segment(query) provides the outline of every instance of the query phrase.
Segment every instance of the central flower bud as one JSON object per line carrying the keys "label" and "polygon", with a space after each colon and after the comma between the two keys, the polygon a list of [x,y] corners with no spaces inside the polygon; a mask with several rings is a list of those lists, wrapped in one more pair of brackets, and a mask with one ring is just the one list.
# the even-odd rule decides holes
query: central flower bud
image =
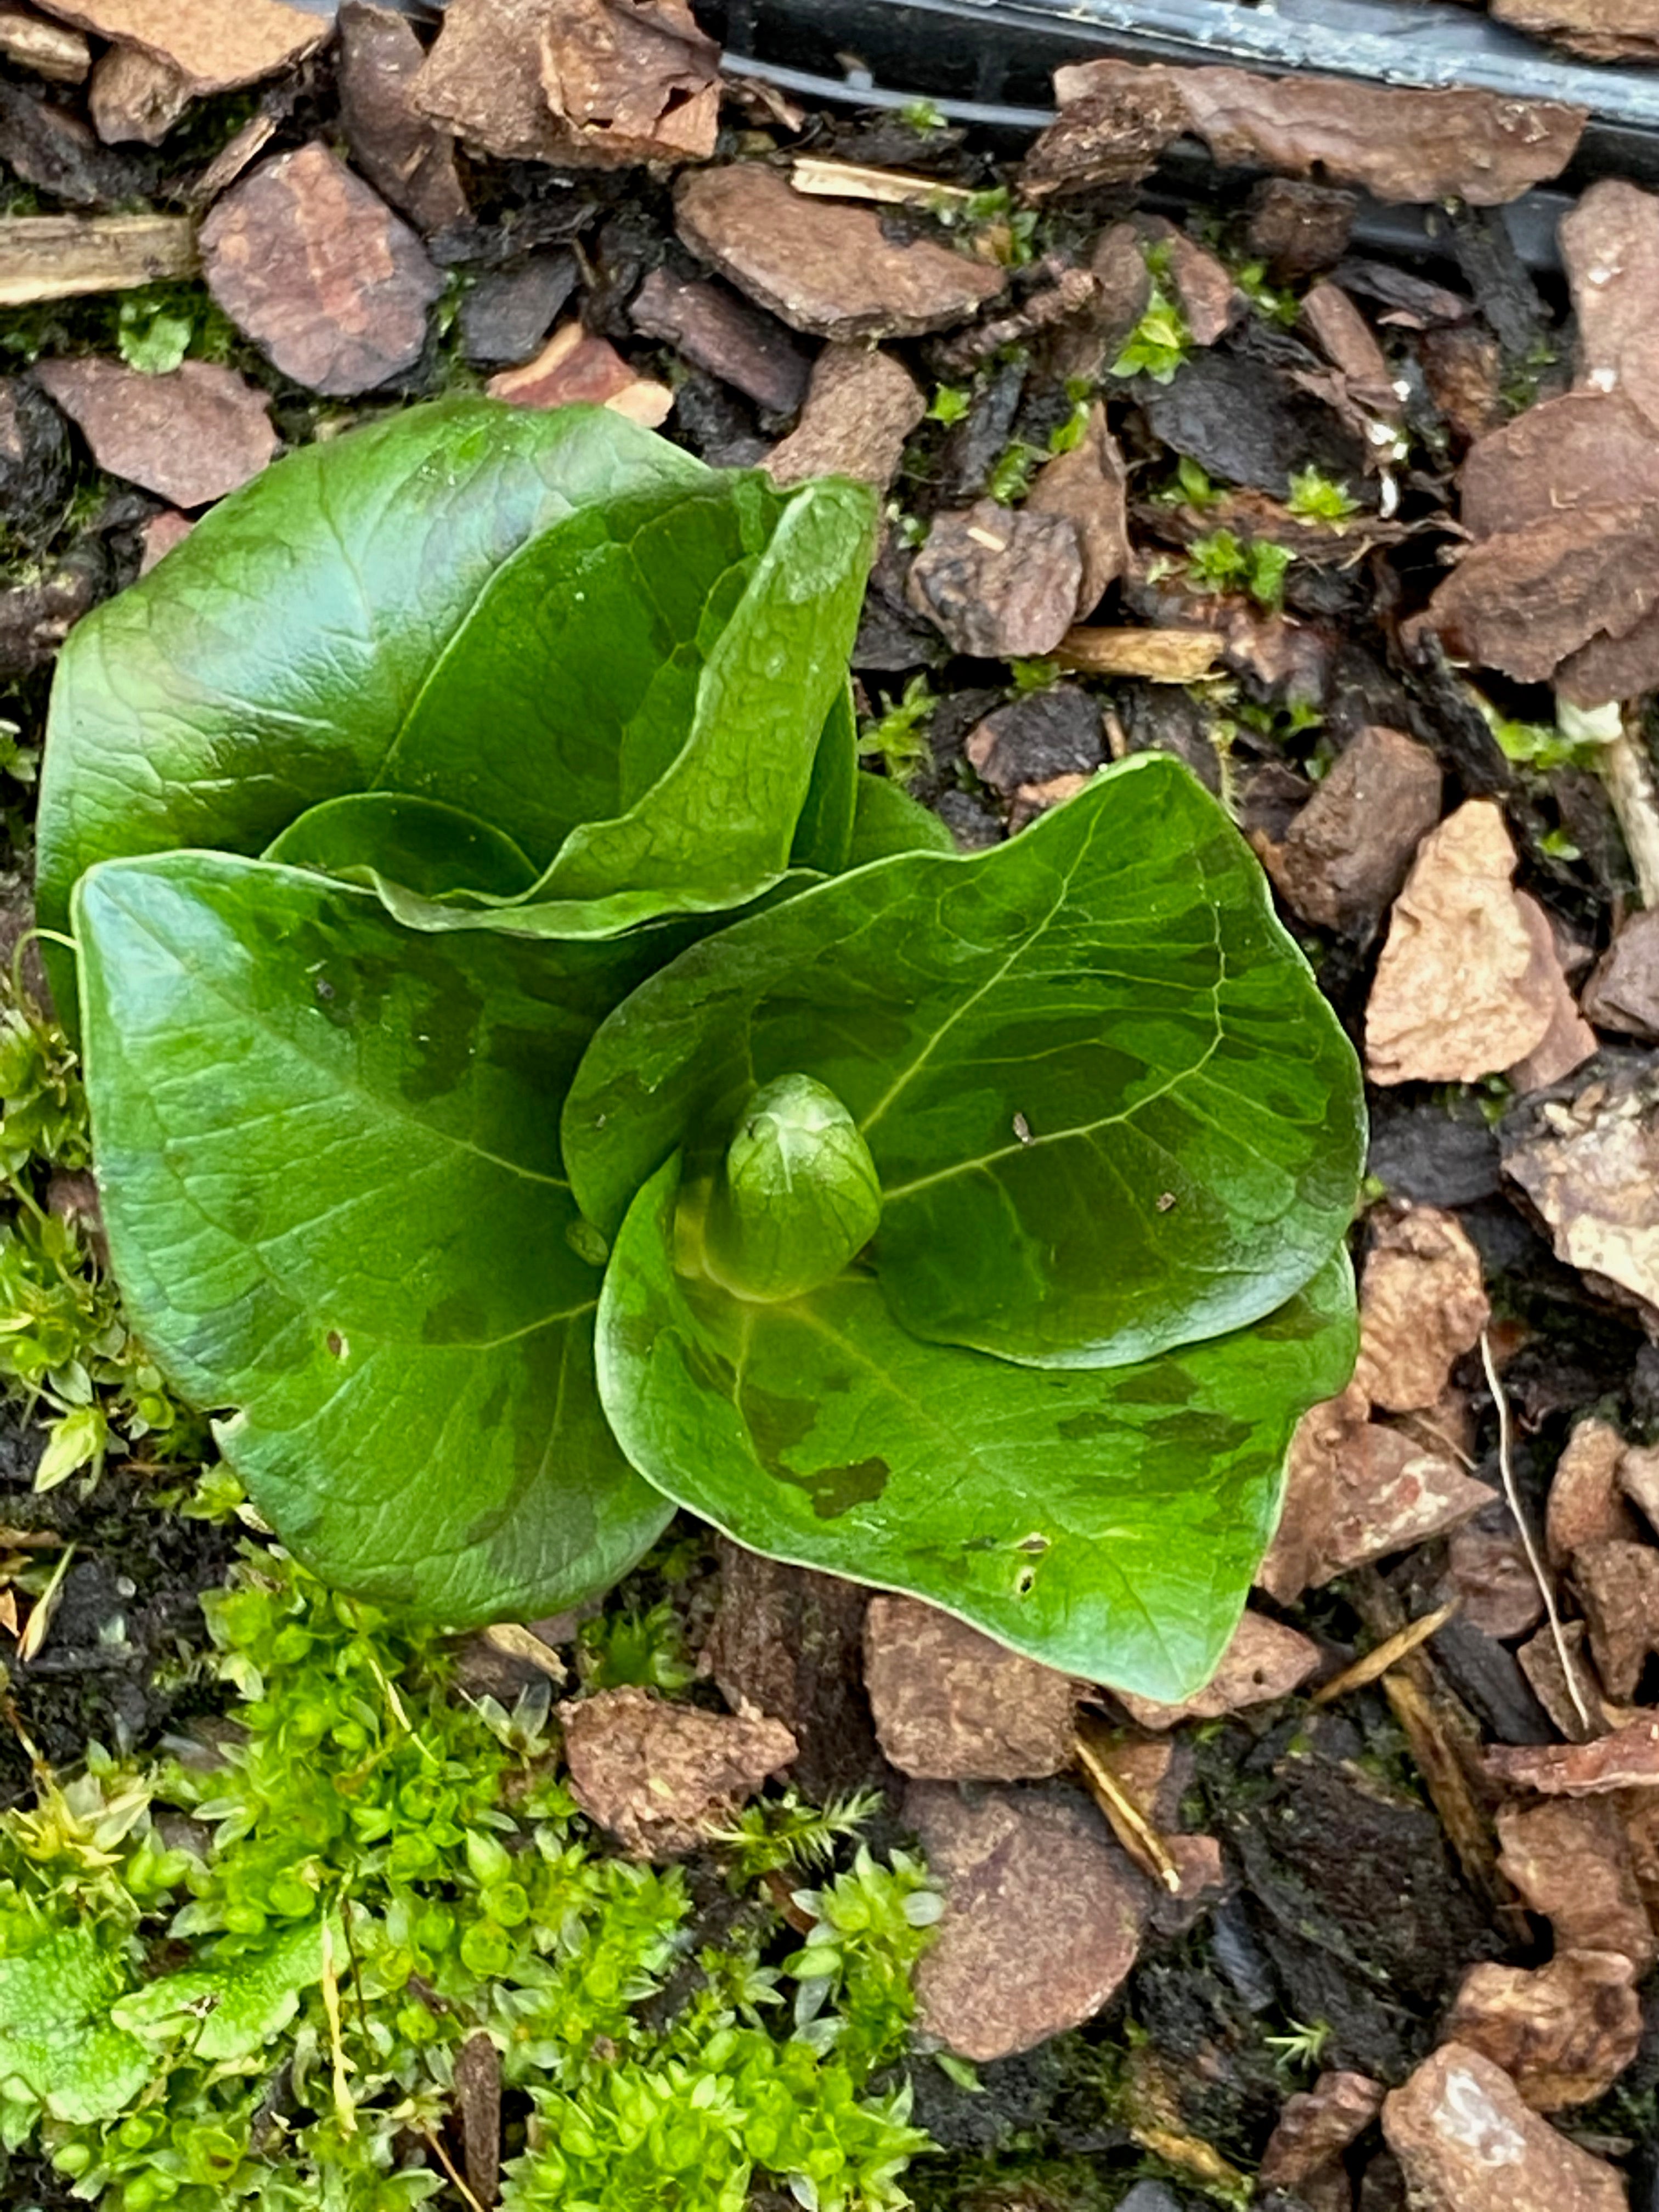
{"label": "central flower bud", "polygon": [[848,1110],[832,1091],[812,1078],[795,1073],[767,1083],[752,1094],[713,1182],[704,1225],[704,1263],[708,1274],[738,1297],[762,1303],[778,1303],[805,1293],[836,1276],[875,1232],[882,1210],[879,1182],[870,1152]]}

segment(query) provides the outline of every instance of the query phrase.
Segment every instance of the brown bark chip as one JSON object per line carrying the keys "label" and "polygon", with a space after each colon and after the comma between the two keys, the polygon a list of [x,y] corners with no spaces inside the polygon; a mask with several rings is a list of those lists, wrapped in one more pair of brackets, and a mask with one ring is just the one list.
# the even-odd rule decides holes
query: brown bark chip
{"label": "brown bark chip", "polygon": [[368,180],[386,200],[426,232],[465,221],[469,212],[449,135],[438,131],[414,105],[411,88],[426,56],[406,18],[369,0],[344,0],[339,12],[339,50],[337,76],[343,124],[352,157]]}
{"label": "brown bark chip", "polygon": [[492,377],[486,385],[488,395],[515,404],[547,409],[580,403],[603,405],[649,428],[658,428],[672,410],[675,398],[670,386],[639,375],[604,337],[586,332],[580,321],[573,319],[562,326],[532,361]]}
{"label": "brown bark chip", "polygon": [[[1659,1723],[1643,1717],[1583,1743],[1517,1747],[1497,1746],[1486,1752],[1485,1764],[1489,1775],[1498,1783],[1548,1796],[1571,1798],[1590,1797],[1632,1789],[1650,1789],[1659,1784]],[[1586,1941],[1583,1948],[1622,1948]]]}
{"label": "brown bark chip", "polygon": [[1443,1395],[1456,1360],[1476,1345],[1491,1316],[1479,1254],[1455,1217],[1434,1207],[1409,1206],[1382,1220],[1365,1260],[1361,1286],[1361,1342],[1354,1381],[1374,1406],[1400,1413],[1431,1408]]}
{"label": "brown bark chip", "polygon": [[1549,1029],[1555,1003],[1550,971],[1510,885],[1516,858],[1499,807],[1489,800],[1470,800],[1425,839],[1393,915],[1366,1012],[1367,1070],[1376,1083],[1473,1081],[1512,1066],[1542,1042]]}
{"label": "brown bark chip", "polygon": [[904,246],[889,241],[872,209],[798,193],[782,175],[756,162],[741,162],[687,174],[676,190],[677,226],[684,242],[750,296],[796,329],[837,340],[918,335],[962,322],[1005,289],[1004,271],[926,239]]}
{"label": "brown bark chip", "polygon": [[246,483],[272,459],[279,442],[269,416],[270,400],[233,371],[216,364],[190,360],[166,375],[146,375],[113,361],[87,357],[39,362],[35,379],[79,427],[100,465],[186,510],[203,507]]}
{"label": "brown bark chip", "polygon": [[1113,1694],[1139,1726],[1156,1730],[1172,1729],[1188,1720],[1209,1720],[1276,1700],[1297,1690],[1318,1668],[1322,1656],[1319,1647],[1302,1633],[1263,1614],[1246,1611],[1208,1686],[1191,1698],[1178,1704],[1165,1704],[1116,1689]]}
{"label": "brown bark chip", "polygon": [[1650,1334],[1659,1335],[1659,1130],[1655,1125],[1653,1085],[1639,1068],[1589,1081],[1572,1101],[1540,1101],[1530,1117],[1522,1120],[1504,1145],[1504,1170],[1522,1188],[1552,1232],[1556,1255],[1634,1302]]}
{"label": "brown bark chip", "polygon": [[1565,1950],[1535,1972],[1488,1963],[1478,1966],[1467,1976],[1446,2023],[1447,2036],[1485,2054],[1510,2076],[1527,2104],[1546,2112],[1591,2101],[1605,2094],[1636,2056],[1641,2037],[1641,2006],[1634,1987],[1635,1970],[1628,1958],[1613,1953]]}
{"label": "brown bark chip", "polygon": [[1497,20],[1559,44],[1592,60],[1659,61],[1659,0],[1491,0],[1491,12]]}
{"label": "brown bark chip", "polygon": [[1561,512],[1526,529],[1479,540],[1467,550],[1453,573],[1435,592],[1424,618],[1453,657],[1529,682],[1548,682],[1563,661],[1599,636],[1622,639],[1659,605],[1659,510],[1650,501],[1626,500],[1619,505]]}
{"label": "brown bark chip", "polygon": [[1358,202],[1354,193],[1298,179],[1272,177],[1261,179],[1252,190],[1248,205],[1246,242],[1249,253],[1264,261],[1273,281],[1286,284],[1333,268],[1346,254]]}
{"label": "brown bark chip", "polygon": [[864,1677],[882,1750],[896,1767],[909,1776],[930,1780],[1008,1781],[1053,1776],[1068,1764],[1073,1755],[1077,1686],[1072,1678],[1009,1650],[956,1618],[908,1597],[878,1595],[871,1600],[866,1619]]}
{"label": "brown bark chip", "polygon": [[1029,2049],[1092,2017],[1109,2000],[1133,1966],[1152,1899],[1151,1886],[1115,1841],[1102,1815],[1080,1793],[1055,1784],[1023,1790],[994,1787],[975,1792],[970,1803],[950,1784],[914,1783],[905,1795],[903,1818],[916,1831],[947,1902],[936,1941],[920,1962],[916,1976],[920,2027],[970,2060],[985,2063]]}
{"label": "brown bark chip", "polygon": [[728,1823],[739,1806],[768,1777],[789,1765],[796,1753],[795,1739],[775,1719],[727,1717],[660,1700],[641,1687],[607,1690],[560,1706],[571,1790],[585,1814],[611,1832],[631,1856],[659,1858],[683,1856],[705,1840],[709,1831]]}
{"label": "brown bark chip", "polygon": [[1577,508],[1607,508],[1638,501],[1659,502],[1659,438],[1624,396],[1585,390],[1565,393],[1528,408],[1473,445],[1459,473],[1460,520],[1477,540],[1522,531]]}
{"label": "brown bark chip", "polygon": [[1639,1508],[1650,1528],[1659,1533],[1659,1447],[1631,1446],[1625,1449],[1619,1466],[1619,1480],[1624,1494]]}
{"label": "brown bark chip", "polygon": [[1481,2052],[1455,2042],[1437,2050],[1382,2106],[1384,2136],[1403,2167],[1413,2212],[1627,2212],[1626,2184],[1613,2168],[1571,2142],[1529,2109],[1509,2076]]}
{"label": "brown bark chip", "polygon": [[936,514],[928,538],[912,565],[908,592],[910,605],[932,621],[957,651],[980,658],[1041,657],[1058,647],[1072,625],[1085,574],[1078,526],[1068,516],[1004,507],[987,498],[965,509]]}
{"label": "brown bark chip", "polygon": [[841,1578],[767,1559],[719,1536],[720,1607],[702,1661],[733,1709],[757,1711],[785,1724],[799,1747],[791,1778],[812,1803],[890,1778],[878,1746],[861,1670],[864,1621],[870,1593]]}
{"label": "brown bark chip", "polygon": [[1550,1922],[1557,1950],[1611,1953],[1628,1960],[1638,1974],[1645,1971],[1658,1950],[1639,1887],[1631,1847],[1619,1808],[1605,1802],[1564,1800],[1523,1808],[1506,1807],[1498,1814],[1501,1870],[1529,1908]]}
{"label": "brown bark chip", "polygon": [[777,483],[787,486],[818,474],[836,473],[852,476],[884,492],[898,471],[906,440],[925,416],[927,401],[908,371],[891,356],[859,345],[831,345],[823,348],[812,368],[807,396],[795,429],[775,447],[763,464]]}
{"label": "brown bark chip", "polygon": [[1432,754],[1399,731],[1375,726],[1367,727],[1346,747],[1292,822],[1281,843],[1264,849],[1263,859],[1279,890],[1294,909],[1311,922],[1355,935],[1367,935],[1401,888],[1419,842],[1439,821],[1443,775]]}
{"label": "brown bark chip", "polygon": [[714,152],[720,99],[718,44],[700,28],[684,0],[561,0],[546,23],[540,46],[541,80],[550,111],[574,141],[578,158],[606,167],[647,161],[706,160]]}
{"label": "brown bark chip", "polygon": [[425,346],[429,308],[444,284],[415,234],[319,141],[262,165],[217,203],[202,228],[200,240],[205,277],[218,305],[283,373],[313,391],[330,397],[367,392],[415,366]]}
{"label": "brown bark chip", "polygon": [[1659,1550],[1644,1542],[1613,1540],[1584,1545],[1573,1555],[1572,1577],[1582,1601],[1598,1673],[1611,1697],[1628,1700],[1635,1695],[1649,1654],[1659,1646]]}
{"label": "brown bark chip", "polygon": [[1259,2174],[1261,2187],[1296,2191],[1336,2164],[1345,2149],[1379,2117],[1384,2094],[1382,2085],[1360,2074],[1346,2070],[1322,2073],[1310,2092],[1292,2095],[1286,2100],[1262,2156]]}
{"label": "brown bark chip", "polygon": [[1453,1532],[1447,1550],[1447,1581],[1460,1606],[1462,1617],[1484,1635],[1504,1641],[1528,1635],[1545,1616],[1544,1601],[1519,1535],[1510,1527],[1487,1527],[1477,1522]]}
{"label": "brown bark chip", "polygon": [[276,0],[39,0],[46,13],[104,39],[136,46],[173,65],[195,96],[237,88],[259,81],[319,48],[332,33],[326,16]]}
{"label": "brown bark chip", "polygon": [[1546,1540],[1549,1564],[1557,1570],[1565,1569],[1582,1547],[1613,1540],[1632,1540],[1638,1535],[1638,1526],[1622,1498],[1620,1477],[1626,1449],[1623,1437],[1610,1423],[1589,1418],[1576,1424],[1553,1475],[1547,1508]]}
{"label": "brown bark chip", "polygon": [[716,282],[679,278],[665,267],[651,272],[629,307],[629,321],[645,335],[669,342],[690,362],[739,391],[768,412],[792,415],[803,404],[812,364],[810,354],[787,328]]}
{"label": "brown bark chip", "polygon": [[410,94],[416,108],[479,151],[498,158],[563,162],[574,157],[573,134],[556,121],[541,82],[541,40],[558,0],[449,0],[439,34]]}
{"label": "brown bark chip", "polygon": [[1620,393],[1650,424],[1659,425],[1659,198],[1620,179],[1604,179],[1591,185],[1559,226],[1559,245],[1571,289],[1578,331],[1577,379],[1579,386],[1601,393]]}
{"label": "brown bark chip", "polygon": [[1297,1426],[1289,1452],[1285,1498],[1279,1529],[1257,1577],[1259,1585],[1281,1604],[1289,1604],[1306,1588],[1322,1586],[1343,1571],[1415,1545],[1467,1522],[1492,1503],[1492,1492],[1465,1474],[1450,1455],[1436,1453],[1404,1431],[1368,1420],[1369,1403],[1363,1391],[1352,1385],[1341,1397],[1315,1406]]}
{"label": "brown bark chip", "polygon": [[1249,164],[1303,177],[1317,169],[1328,182],[1362,186],[1382,200],[1427,203],[1456,196],[1479,206],[1502,204],[1558,174],[1572,156],[1586,119],[1586,110],[1551,102],[1516,100],[1474,90],[1418,90],[1346,79],[1298,76],[1268,78],[1231,69],[1201,68],[1179,73],[1190,125],[1224,166]]}
{"label": "brown bark chip", "polygon": [[1024,505],[1028,511],[1067,516],[1076,526],[1084,571],[1077,595],[1075,616],[1081,622],[1096,608],[1109,586],[1128,568],[1132,556],[1127,524],[1127,477],[1121,453],[1107,427],[1105,408],[1097,403],[1091,410],[1084,436],[1075,447],[1043,465]]}
{"label": "brown bark chip", "polygon": [[1187,127],[1185,103],[1174,72],[1103,59],[1075,70],[1062,70],[1055,78],[1060,112],[1030,148],[1019,172],[1019,191],[1027,199],[1042,199],[1091,189],[1103,185],[1133,184],[1149,173],[1161,154]]}
{"label": "brown bark chip", "polygon": [[149,145],[159,145],[189,105],[192,96],[190,81],[172,64],[137,46],[112,46],[100,58],[88,86],[88,110],[98,137],[106,145],[137,142]]}
{"label": "brown bark chip", "polygon": [[1582,994],[1583,1013],[1599,1028],[1633,1036],[1649,1042],[1659,1041],[1659,909],[1645,909],[1628,915],[1619,927],[1607,951],[1593,972]]}

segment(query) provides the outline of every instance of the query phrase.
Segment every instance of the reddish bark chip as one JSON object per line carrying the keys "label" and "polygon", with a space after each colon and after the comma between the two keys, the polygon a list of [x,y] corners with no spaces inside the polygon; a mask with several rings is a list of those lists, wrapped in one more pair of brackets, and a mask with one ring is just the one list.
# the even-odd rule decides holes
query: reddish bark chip
{"label": "reddish bark chip", "polygon": [[100,465],[185,509],[199,508],[234,490],[258,473],[272,459],[279,441],[269,418],[269,400],[230,368],[191,360],[167,374],[147,375],[113,361],[87,357],[41,362],[34,370],[36,379],[81,429]]}
{"label": "reddish bark chip", "polygon": [[173,67],[193,97],[234,88],[258,82],[319,49],[331,34],[329,18],[316,9],[287,4],[287,0],[39,0],[48,14],[100,37],[140,49]]}
{"label": "reddish bark chip", "polygon": [[1613,2167],[1571,2142],[1529,2109],[1509,2076],[1482,2052],[1450,2042],[1435,2052],[1382,2106],[1384,2136],[1404,2169],[1410,2201],[1418,2212],[1627,2212],[1626,2185]]}
{"label": "reddish bark chip", "polygon": [[961,322],[1006,289],[1005,271],[930,240],[896,245],[885,234],[873,210],[797,192],[784,177],[757,162],[740,162],[684,175],[676,191],[677,226],[686,244],[742,290],[798,330],[837,340],[919,335]]}
{"label": "reddish bark chip", "polygon": [[559,1706],[572,1790],[585,1814],[614,1834],[629,1854],[643,1857],[673,1857],[696,1848],[714,1827],[727,1825],[739,1805],[769,1777],[793,1761],[797,1746],[790,1731],[774,1719],[728,1717],[660,1700],[642,1688],[623,1686]]}
{"label": "reddish bark chip", "polygon": [[1092,1805],[1071,1789],[1052,1784],[1019,1790],[988,1786],[969,1802],[949,1784],[916,1783],[905,1793],[904,1819],[921,1836],[929,1866],[944,1887],[946,1906],[936,1941],[920,1962],[916,1977],[921,2027],[965,2057],[984,2063],[1028,2049],[1091,2017],[1106,2003],[1133,1966],[1152,1900],[1152,1885],[1131,1863]]}
{"label": "reddish bark chip", "polygon": [[414,106],[411,87],[425,59],[424,51],[405,17],[367,0],[345,0],[339,12],[338,87],[342,120],[353,158],[374,187],[425,232],[465,221],[470,211],[457,170],[453,143]]}
{"label": "reddish bark chip", "polygon": [[1180,1704],[1164,1704],[1118,1690],[1113,1693],[1139,1725],[1162,1731],[1189,1719],[1212,1720],[1287,1696],[1306,1681],[1321,1663],[1320,1648],[1301,1632],[1259,1613],[1246,1611],[1208,1686]]}
{"label": "reddish bark chip", "polygon": [[315,142],[263,165],[217,204],[201,228],[200,245],[207,284],[222,308],[284,374],[311,390],[330,397],[367,392],[415,366],[426,343],[428,311],[444,284],[415,233],[319,142]]}
{"label": "reddish bark chip", "polygon": [[854,477],[884,492],[898,471],[906,440],[924,417],[927,402],[908,371],[894,356],[861,345],[830,345],[823,348],[812,368],[807,395],[795,429],[774,448],[763,464],[777,483],[787,486],[817,474],[836,473]]}
{"label": "reddish bark chip", "polygon": [[1369,933],[1401,888],[1419,844],[1439,820],[1443,775],[1432,754],[1398,730],[1369,726],[1344,750],[1278,845],[1267,848],[1263,858],[1279,890],[1298,914],[1323,927],[1359,935]]}
{"label": "reddish bark chip", "polygon": [[1049,1777],[1067,1765],[1073,1755],[1077,1686],[1071,1677],[1015,1653],[954,1617],[909,1597],[878,1595],[871,1600],[865,1623],[865,1680],[882,1750],[896,1767],[915,1778],[940,1780],[1011,1781]]}
{"label": "reddish bark chip", "polygon": [[1449,2037],[1485,2054],[1508,2074],[1529,2106],[1542,2112],[1592,2101],[1605,2094],[1637,2055],[1642,2027],[1641,2005],[1634,1987],[1637,1972],[1628,1958],[1613,1953],[1562,1950],[1547,1966],[1533,1971],[1493,1964],[1479,1964],[1466,1976],[1445,2027]]}

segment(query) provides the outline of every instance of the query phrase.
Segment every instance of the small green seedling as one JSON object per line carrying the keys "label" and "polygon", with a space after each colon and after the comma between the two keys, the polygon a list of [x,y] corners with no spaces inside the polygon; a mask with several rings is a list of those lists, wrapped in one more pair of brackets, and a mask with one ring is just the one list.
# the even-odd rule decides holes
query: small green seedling
{"label": "small green seedling", "polygon": [[715,471],[603,410],[516,410],[469,398],[417,410],[292,455],[211,513],[153,574],[76,628],[58,669],[42,778],[40,905],[77,948],[58,1000],[78,1006],[110,1250],[136,1330],[285,1540],[338,1583],[449,1624],[544,1615],[612,1585],[684,1506],[753,1549],[930,1599],[1051,1665],[1164,1698],[1189,1693],[1220,1656],[1273,1524],[1291,1428],[1350,1371],[1356,1323],[1345,1244],[1364,1145],[1358,1066],[1225,811],[1170,757],[1134,756],[1005,844],[967,856],[893,782],[860,774],[847,669],[874,530],[867,488]]}

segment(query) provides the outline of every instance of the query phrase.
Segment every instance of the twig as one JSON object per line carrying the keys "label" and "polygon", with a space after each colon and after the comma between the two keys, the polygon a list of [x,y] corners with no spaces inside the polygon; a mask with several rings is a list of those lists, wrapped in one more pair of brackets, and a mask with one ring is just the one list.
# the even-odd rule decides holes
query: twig
{"label": "twig", "polygon": [[471,2212],[485,2212],[485,2208],[452,2161],[435,2131],[423,2121],[420,2125],[420,2131],[428,2146],[437,2158],[452,2184],[463,2198]]}
{"label": "twig", "polygon": [[1571,1701],[1588,1734],[1594,1735],[1596,1729],[1581,1692],[1569,1647],[1565,1638],[1552,1583],[1546,1574],[1516,1490],[1511,1456],[1510,1419],[1507,1401],[1492,1357],[1488,1330],[1482,1328],[1480,1346],[1486,1376],[1496,1404],[1499,1425],[1499,1469],[1505,1498],[1520,1535],[1528,1563],[1543,1601],[1548,1624]]}
{"label": "twig", "polygon": [[1161,1837],[1114,1775],[1102,1754],[1079,1729],[1074,1746],[1090,1789],[1124,1849],[1157,1878],[1171,1894],[1181,1894],[1182,1875]]}
{"label": "twig", "polygon": [[325,1911],[321,1926],[322,1960],[321,1986],[331,2045],[332,2094],[337,2121],[341,2135],[348,2137],[356,2133],[356,2108],[350,2094],[342,2028],[339,1989],[334,1959],[331,1925]]}
{"label": "twig", "polygon": [[1395,1664],[1434,1634],[1454,1615],[1461,1601],[1456,1599],[1407,1626],[1312,1692],[1311,1704],[1323,1705],[1388,1674]]}
{"label": "twig", "polygon": [[1634,869],[1644,908],[1659,907],[1659,805],[1651,765],[1640,742],[1626,726],[1601,750],[1600,761],[1607,789]]}

